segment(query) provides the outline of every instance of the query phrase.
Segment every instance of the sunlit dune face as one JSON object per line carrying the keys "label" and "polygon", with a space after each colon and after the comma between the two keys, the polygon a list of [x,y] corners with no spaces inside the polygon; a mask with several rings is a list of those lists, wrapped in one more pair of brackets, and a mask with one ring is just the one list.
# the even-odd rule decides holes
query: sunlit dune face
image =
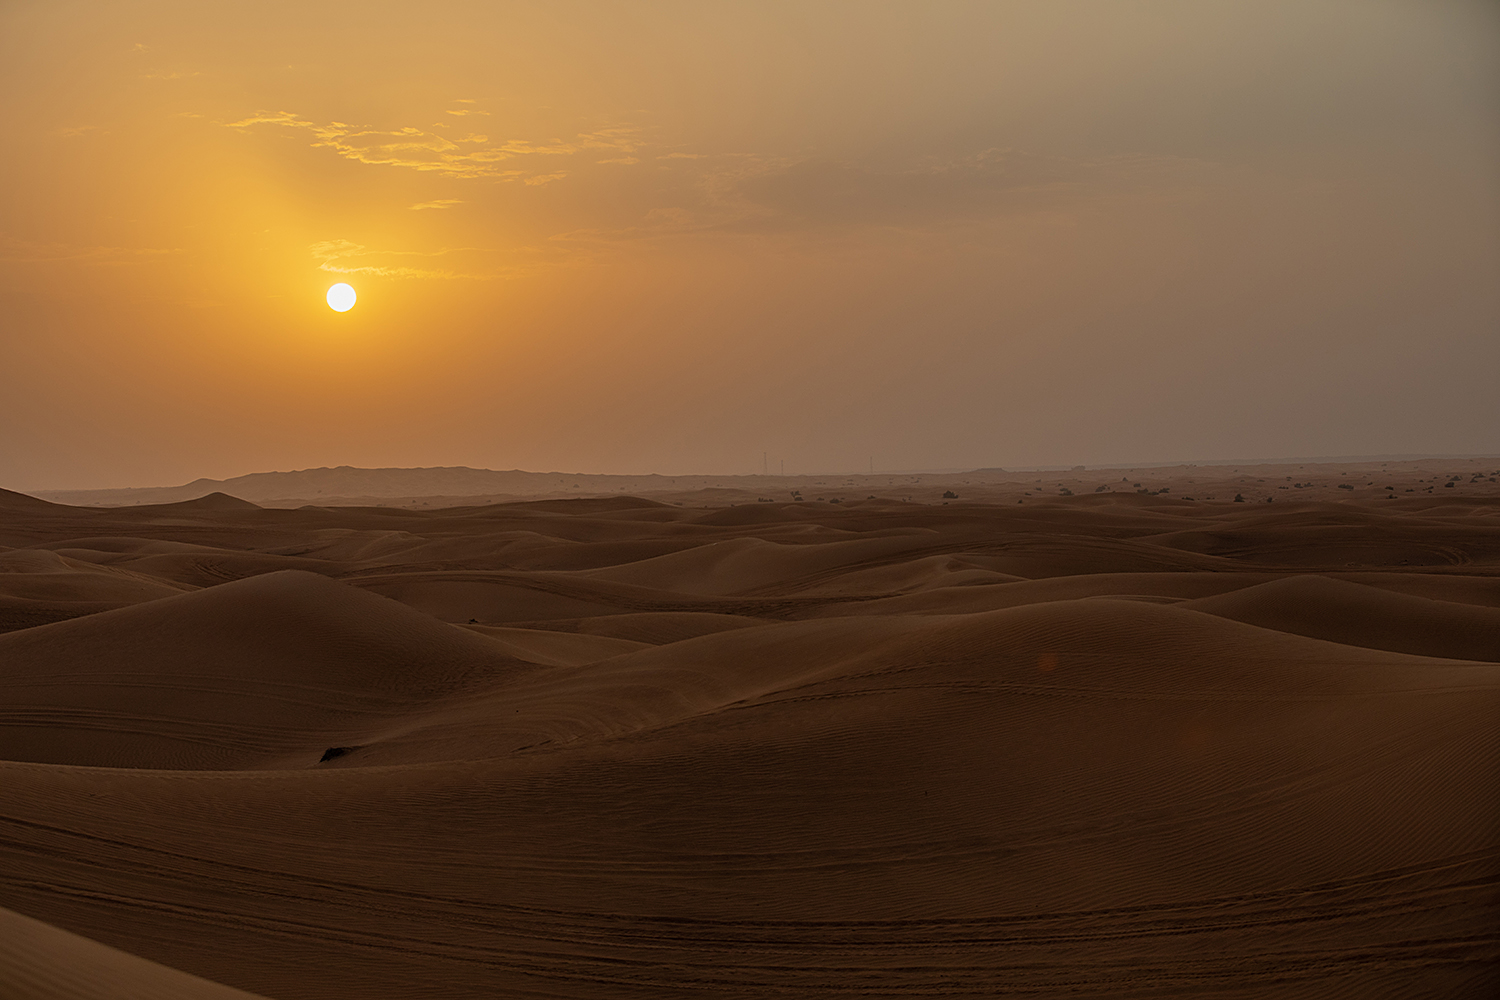
{"label": "sunlit dune face", "polygon": [[346,312],[354,306],[357,298],[355,290],[348,283],[338,283],[329,288],[326,295],[327,303],[331,309],[341,313]]}

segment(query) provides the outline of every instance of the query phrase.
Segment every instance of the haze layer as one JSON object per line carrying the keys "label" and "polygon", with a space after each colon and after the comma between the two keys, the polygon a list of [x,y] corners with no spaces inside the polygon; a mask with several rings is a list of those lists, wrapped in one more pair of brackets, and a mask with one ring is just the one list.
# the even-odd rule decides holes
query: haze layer
{"label": "haze layer", "polygon": [[[1172,462],[1234,457],[1491,454],[1500,451],[1500,285],[1500,7],[1489,0],[1138,0],[970,0],[702,3],[261,2],[252,10],[180,0],[0,4],[0,370],[0,483],[26,490],[146,486],[279,468],[437,465],[671,475],[785,470],[789,473]],[[338,315],[323,300],[335,281],[354,285],[359,305]]]}

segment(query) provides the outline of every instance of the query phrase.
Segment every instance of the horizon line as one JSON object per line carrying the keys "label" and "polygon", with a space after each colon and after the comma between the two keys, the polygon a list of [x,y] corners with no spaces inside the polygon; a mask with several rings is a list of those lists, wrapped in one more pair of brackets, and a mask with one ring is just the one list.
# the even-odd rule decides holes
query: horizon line
{"label": "horizon line", "polygon": [[180,484],[147,486],[52,488],[36,488],[17,492],[54,494],[151,491],[181,489],[207,483],[222,484],[257,476],[293,475],[314,472],[347,470],[365,472],[419,472],[452,470],[536,476],[569,476],[599,479],[686,478],[764,480],[786,480],[825,476],[859,477],[959,475],[985,473],[1086,472],[1090,471],[1244,465],[1341,464],[1451,460],[1500,459],[1500,453],[1433,454],[1406,453],[1402,454],[1213,459],[1082,464],[1062,464],[959,467],[862,471],[823,471],[792,473],[604,473],[554,470],[498,469],[462,465],[448,466],[321,466],[287,470],[264,470],[219,479],[203,476]]}

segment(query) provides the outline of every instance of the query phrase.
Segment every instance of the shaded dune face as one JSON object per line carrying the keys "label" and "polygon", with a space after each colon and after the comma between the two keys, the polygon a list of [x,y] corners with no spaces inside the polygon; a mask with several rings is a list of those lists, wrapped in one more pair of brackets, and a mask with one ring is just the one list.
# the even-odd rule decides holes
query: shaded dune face
{"label": "shaded dune face", "polygon": [[1457,659],[1500,662],[1500,608],[1483,607],[1390,592],[1373,587],[1317,576],[1307,576],[1276,580],[1245,589],[1191,601],[1185,607],[1273,630],[1326,639],[1354,646]]}
{"label": "shaded dune face", "polygon": [[249,993],[231,988],[154,963],[7,910],[0,910],[0,995],[29,1000],[135,1000],[264,1000]]}
{"label": "shaded dune face", "polygon": [[[1274,512],[1124,495],[1025,506],[773,505],[696,510],[623,499],[429,511],[270,511],[224,500],[106,512],[6,500],[0,588],[100,607],[0,636],[0,995],[28,998],[351,998],[827,996],[1489,997],[1500,987],[1500,724],[1500,559],[1492,545],[1494,505],[1299,504]],[[1412,562],[1418,547],[1446,561]]]}
{"label": "shaded dune face", "polygon": [[400,728],[436,701],[530,667],[483,637],[440,623],[408,607],[308,572],[282,571],[74,620],[0,635],[0,758],[70,764],[190,769],[263,766],[309,759],[315,762],[327,747],[370,742],[381,733]]}

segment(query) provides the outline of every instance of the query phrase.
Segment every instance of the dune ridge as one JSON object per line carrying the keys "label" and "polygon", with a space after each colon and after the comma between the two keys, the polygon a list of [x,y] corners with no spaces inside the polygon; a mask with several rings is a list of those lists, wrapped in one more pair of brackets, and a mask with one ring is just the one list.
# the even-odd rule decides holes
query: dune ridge
{"label": "dune ridge", "polygon": [[216,984],[133,956],[15,913],[0,908],[0,993],[15,1000],[263,1000],[249,993]]}
{"label": "dune ridge", "polygon": [[1500,988],[1500,725],[1500,496],[1259,504],[1105,493],[1005,503],[795,502],[718,506],[615,497],[431,509],[274,509],[225,500],[105,509],[0,500],[0,822],[0,991],[30,1000],[145,996],[179,998],[768,997],[1490,997]]}

